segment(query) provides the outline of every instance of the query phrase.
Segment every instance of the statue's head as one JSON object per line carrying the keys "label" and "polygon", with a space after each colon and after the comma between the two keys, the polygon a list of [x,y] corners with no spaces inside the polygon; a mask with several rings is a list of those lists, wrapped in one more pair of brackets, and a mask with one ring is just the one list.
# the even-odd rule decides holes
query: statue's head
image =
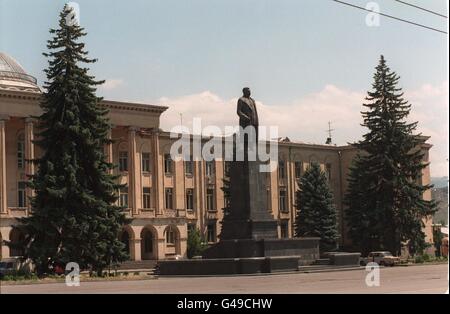
{"label": "statue's head", "polygon": [[250,97],[251,93],[250,88],[248,87],[244,87],[242,91],[243,91],[243,95],[246,97]]}

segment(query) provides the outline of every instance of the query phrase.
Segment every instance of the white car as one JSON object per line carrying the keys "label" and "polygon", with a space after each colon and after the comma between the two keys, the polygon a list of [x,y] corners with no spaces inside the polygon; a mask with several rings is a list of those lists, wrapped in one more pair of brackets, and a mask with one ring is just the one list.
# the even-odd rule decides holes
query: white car
{"label": "white car", "polygon": [[394,265],[399,263],[400,262],[400,258],[392,255],[393,254],[387,251],[377,251],[373,252],[370,252],[367,257],[368,258],[362,258],[360,263],[363,267],[369,263],[374,262],[381,266],[394,266]]}

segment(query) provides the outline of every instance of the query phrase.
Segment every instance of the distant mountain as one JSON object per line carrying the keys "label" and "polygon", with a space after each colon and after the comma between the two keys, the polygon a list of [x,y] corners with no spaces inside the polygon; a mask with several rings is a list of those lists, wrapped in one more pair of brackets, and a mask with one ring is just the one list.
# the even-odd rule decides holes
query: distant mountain
{"label": "distant mountain", "polygon": [[448,185],[448,176],[443,176],[445,177],[431,177],[431,182],[434,186],[436,188],[440,188],[447,187]]}
{"label": "distant mountain", "polygon": [[437,201],[438,201],[438,210],[435,214],[433,218],[433,222],[436,223],[440,223],[443,221],[447,226],[448,224],[448,187],[443,187],[439,188],[433,188],[432,191],[432,198]]}

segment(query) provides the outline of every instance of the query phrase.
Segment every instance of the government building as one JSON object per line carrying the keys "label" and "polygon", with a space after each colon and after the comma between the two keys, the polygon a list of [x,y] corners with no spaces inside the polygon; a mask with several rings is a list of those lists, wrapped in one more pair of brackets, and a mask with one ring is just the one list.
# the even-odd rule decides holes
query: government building
{"label": "government building", "polygon": [[[194,161],[172,160],[169,153],[171,145],[177,139],[170,139],[170,133],[160,129],[160,118],[168,107],[104,100],[101,104],[109,109],[109,116],[112,126],[110,134],[114,142],[105,148],[108,160],[118,166],[113,171],[128,188],[119,191],[119,203],[127,208],[126,213],[132,220],[131,224],[123,227],[120,238],[125,244],[132,260],[137,261],[173,258],[186,255],[188,229],[198,228],[210,244],[218,241],[223,209],[227,201],[222,190],[223,180],[229,170],[227,163],[220,160],[209,161],[199,160]],[[31,117],[41,115],[39,103],[42,93],[35,78],[29,74],[10,56],[0,52],[0,250],[2,258],[23,255],[19,249],[10,248],[5,242],[17,243],[24,236],[18,228],[16,218],[27,216],[30,211],[28,199],[34,193],[26,185],[27,177],[35,171],[33,164],[27,161],[41,155],[40,149],[32,144],[37,124]],[[345,227],[343,197],[347,187],[347,178],[351,162],[357,151],[353,146],[317,145],[292,142],[286,138],[278,141],[279,160],[278,168],[267,175],[269,207],[278,223],[278,237],[283,238],[293,237],[295,214],[295,193],[298,187],[298,180],[311,162],[318,162],[327,175],[337,211],[341,247],[347,248],[351,246]],[[431,219],[425,222],[426,241],[432,243]],[[430,184],[430,172],[428,167],[423,170],[422,184]],[[421,146],[425,153],[424,162],[428,162],[429,143]],[[423,198],[431,199],[431,192],[427,191]]]}

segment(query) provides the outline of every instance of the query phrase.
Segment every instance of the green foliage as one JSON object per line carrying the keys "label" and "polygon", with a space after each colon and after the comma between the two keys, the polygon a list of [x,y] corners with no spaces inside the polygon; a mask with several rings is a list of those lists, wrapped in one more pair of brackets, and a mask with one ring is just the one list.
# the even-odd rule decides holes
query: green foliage
{"label": "green foliage", "polygon": [[382,55],[374,77],[373,90],[369,92],[364,105],[366,111],[362,112],[364,121],[362,125],[368,129],[362,140],[354,145],[359,149],[359,153],[354,160],[351,167],[348,181],[349,187],[346,196],[347,209],[345,213],[350,235],[354,244],[365,254],[370,251],[379,250],[387,250],[397,255],[401,253],[401,242],[408,242],[411,253],[424,251],[425,243],[425,236],[422,230],[423,226],[423,219],[433,214],[436,210],[436,205],[434,201],[427,201],[423,199],[423,193],[432,187],[421,183],[421,172],[428,165],[423,163],[424,153],[419,147],[425,143],[426,138],[414,133],[418,122],[408,123],[407,118],[410,112],[411,106],[403,97],[402,89],[397,87],[400,77],[389,69]]}
{"label": "green foliage", "polygon": [[435,258],[426,253],[425,253],[423,254],[422,254],[415,256],[414,262],[417,263],[424,263],[433,262],[437,260],[439,260]]}
{"label": "green foliage", "polygon": [[5,275],[0,279],[3,281],[12,281],[31,280],[37,280],[38,278],[39,277],[35,274],[25,270],[16,270],[11,272],[10,272],[6,275]]}
{"label": "green foliage", "polygon": [[202,255],[202,254],[207,247],[207,246],[202,239],[201,233],[199,229],[197,228],[192,230],[189,230],[188,234],[187,243],[187,257],[189,258],[193,258],[194,256],[198,256]]}
{"label": "green foliage", "polygon": [[299,189],[296,193],[297,199],[297,206],[295,230],[296,237],[320,237],[320,251],[331,251],[337,248],[338,231],[337,230],[337,217],[336,210],[333,203],[333,197],[328,185],[328,181],[324,172],[320,168],[319,164],[313,163],[303,175],[299,183]]}
{"label": "green foliage", "polygon": [[107,135],[110,128],[106,115],[108,111],[99,105],[101,98],[95,97],[96,85],[103,83],[87,73],[89,69],[82,66],[96,61],[87,57],[84,43],[79,41],[86,34],[80,26],[67,24],[66,19],[71,10],[66,5],[60,14],[59,28],[50,30],[54,37],[48,41],[49,52],[44,54],[49,60],[49,66],[46,70],[47,80],[41,103],[42,114],[38,118],[39,126],[36,143],[41,149],[44,155],[33,162],[38,166],[36,174],[32,176],[30,186],[36,193],[31,199],[31,216],[21,219],[26,236],[26,257],[31,258],[36,265],[38,274],[48,273],[51,265],[56,263],[64,265],[70,262],[77,262],[82,269],[90,269],[99,273],[108,266],[126,260],[124,245],[118,240],[118,235],[123,225],[129,222],[120,207],[114,205],[117,199],[116,192],[121,186],[117,184],[117,178],[109,173],[114,166],[106,161],[103,145],[111,143]]}

